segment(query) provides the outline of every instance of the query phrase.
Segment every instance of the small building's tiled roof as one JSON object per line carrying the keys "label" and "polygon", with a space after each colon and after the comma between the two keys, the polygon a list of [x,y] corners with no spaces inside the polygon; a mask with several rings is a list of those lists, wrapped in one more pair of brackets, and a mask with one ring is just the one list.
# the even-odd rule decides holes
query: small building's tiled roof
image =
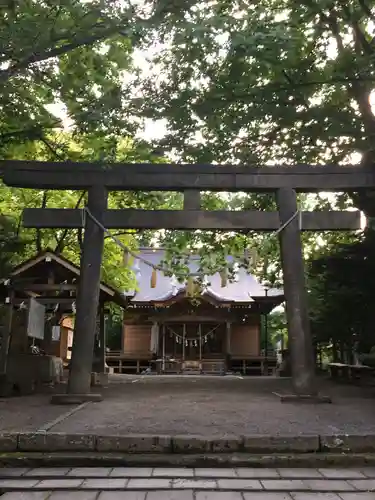
{"label": "small building's tiled roof", "polygon": [[[284,292],[280,289],[268,289],[266,294],[266,289],[252,275],[247,273],[245,269],[239,268],[237,275],[238,277],[235,282],[228,282],[225,287],[221,287],[221,278],[219,272],[212,276],[206,277],[209,284],[204,293],[219,301],[227,302],[246,303],[252,303],[256,298],[274,297],[279,303],[282,302]],[[170,299],[178,293],[184,292],[186,288],[186,283],[179,283],[174,279],[164,275],[163,271],[157,271],[156,287],[151,289],[151,284],[152,268],[140,260],[138,260],[134,263],[133,267],[137,280],[137,289],[131,299],[132,303],[160,302]],[[161,249],[142,249],[138,252],[139,256],[156,265],[160,265],[161,261],[165,258],[165,251]],[[199,257],[191,255],[189,266],[191,274],[198,271]],[[228,257],[228,261],[233,262],[234,258]]]}
{"label": "small building's tiled roof", "polygon": [[[8,276],[0,281],[0,295],[7,296],[7,288],[5,285],[8,280],[12,281],[22,276],[30,276],[34,282],[38,280],[47,280],[47,275],[45,265],[50,264],[54,266],[54,270],[58,273],[59,282],[68,278],[74,277],[79,281],[81,271],[79,267],[65,257],[50,250],[46,250],[41,252],[24,262],[13,268]],[[114,302],[123,307],[125,306],[125,300],[122,294],[117,290],[101,280],[100,285],[100,294],[105,300]]]}

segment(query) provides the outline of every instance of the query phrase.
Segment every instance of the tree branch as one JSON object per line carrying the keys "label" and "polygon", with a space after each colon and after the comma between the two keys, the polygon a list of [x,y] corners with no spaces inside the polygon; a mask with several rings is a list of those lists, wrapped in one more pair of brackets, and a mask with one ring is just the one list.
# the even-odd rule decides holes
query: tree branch
{"label": "tree branch", "polygon": [[77,48],[84,46],[92,45],[97,42],[103,40],[119,31],[119,27],[107,29],[104,33],[89,36],[75,40],[69,43],[67,43],[59,47],[48,48],[42,51],[36,52],[30,55],[24,59],[12,65],[8,68],[0,71],[0,81],[6,81],[19,72],[28,68],[31,64],[42,61],[65,54],[72,51]]}
{"label": "tree branch", "polygon": [[83,248],[83,230],[82,228],[78,228],[77,233],[77,238],[80,249],[80,253],[82,254]]}
{"label": "tree branch", "polygon": [[139,229],[137,230],[133,230],[123,231],[116,233],[110,235],[112,236],[107,235],[103,238],[106,239],[108,239],[112,237],[116,237],[124,235],[128,235],[130,234],[132,235],[140,233],[143,230],[139,230]]}
{"label": "tree branch", "polygon": [[365,0],[358,0],[359,4],[361,7],[365,15],[367,15],[374,23],[375,21],[375,17],[372,13],[370,8],[367,5]]}
{"label": "tree branch", "polygon": [[65,158],[57,152],[57,151],[44,137],[40,137],[41,142],[56,156],[59,160],[64,161],[67,159]]}

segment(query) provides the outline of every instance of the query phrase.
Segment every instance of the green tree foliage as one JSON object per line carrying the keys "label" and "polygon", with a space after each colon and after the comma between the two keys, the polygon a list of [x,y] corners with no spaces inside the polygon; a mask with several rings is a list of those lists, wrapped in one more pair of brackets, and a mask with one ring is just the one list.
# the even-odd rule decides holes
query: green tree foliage
{"label": "green tree foliage", "polygon": [[[125,76],[133,71],[132,64],[133,47],[143,29],[142,21],[131,5],[125,1],[28,0],[20,2],[11,0],[0,4],[0,158],[5,159],[116,161],[161,161],[151,157],[149,150],[142,141],[127,139],[133,135],[137,123],[125,98],[130,88]],[[7,217],[12,216],[13,226],[20,228],[19,237],[27,240],[26,252],[28,256],[47,248],[63,253],[75,262],[79,262],[82,239],[82,231],[54,230],[33,231],[23,229],[20,220],[23,207],[83,207],[87,193],[68,191],[38,191],[11,189],[0,185],[0,215]],[[126,288],[132,280],[130,273],[122,265],[122,251],[109,239],[105,241],[103,278],[121,288]],[[154,194],[111,194],[109,203],[112,208],[127,206],[148,207],[161,197]],[[14,263],[26,255],[13,253],[13,239],[5,238],[6,251],[2,253],[5,260],[10,254],[14,258],[8,263]],[[135,244],[133,231],[124,232],[120,237],[130,246]],[[4,231],[10,235],[8,228],[4,226]]]}
{"label": "green tree foliage", "polygon": [[175,148],[185,160],[216,161],[228,161],[258,164],[281,162],[335,162],[345,160],[355,151],[370,153],[373,147],[371,139],[374,120],[369,101],[374,79],[373,66],[374,47],[372,40],[373,2],[331,0],[302,2],[291,0],[270,0],[259,2],[215,0],[180,10],[173,19],[164,23],[157,32],[160,42],[164,44],[155,59],[159,65],[163,79],[147,79],[144,84],[145,99],[143,105],[144,113],[150,116],[167,117],[169,121],[168,134],[163,142],[170,148]]}
{"label": "green tree foliage", "polygon": [[[188,4],[169,13],[149,37],[142,40],[145,46],[157,39],[161,44],[154,58],[162,78],[145,75],[140,81],[144,96],[136,99],[146,117],[168,120],[167,136],[161,141],[162,146],[187,161],[253,164],[342,163],[358,161],[373,164],[375,119],[372,108],[373,99],[375,47],[374,38],[375,2],[371,0],[326,0],[322,1],[268,0],[264,2],[214,0],[210,2]],[[336,335],[347,337],[364,323],[368,332],[374,327],[366,312],[372,303],[371,292],[366,290],[366,271],[360,270],[360,261],[345,257],[348,274],[344,276],[346,267],[336,266],[329,270],[318,266],[310,283],[315,334],[326,339]],[[241,246],[258,246],[261,257],[257,271],[275,283],[281,279],[276,239],[254,235],[203,235],[203,249],[227,253]],[[358,242],[359,246],[367,245],[368,259],[375,250],[373,231],[370,227],[365,234],[327,234],[303,235],[306,260],[335,251],[335,245]],[[343,209],[354,206],[364,211],[367,216],[375,216],[374,194],[364,191],[333,196],[300,197],[300,207],[332,208]],[[274,200],[266,196],[242,195],[225,200],[226,207],[267,209],[274,208]],[[189,244],[198,246],[202,236],[195,235]],[[171,248],[182,248],[184,234]],[[356,295],[348,308],[350,293]]]}
{"label": "green tree foliage", "polygon": [[18,259],[25,254],[27,244],[27,240],[21,237],[19,233],[20,228],[16,220],[8,216],[0,215],[0,279],[5,278],[13,265],[16,264]]}
{"label": "green tree foliage", "polygon": [[316,341],[324,345],[333,344],[336,352],[350,348],[358,339],[360,352],[368,352],[375,345],[373,307],[375,292],[375,282],[372,278],[375,269],[374,252],[375,244],[373,231],[367,231],[356,243],[339,245],[310,263],[309,270],[310,305],[312,330]]}
{"label": "green tree foliage", "polygon": [[[162,22],[141,41],[146,48],[157,41],[161,44],[151,62],[151,71],[138,80],[143,94],[135,100],[145,116],[156,119],[164,118],[168,121],[167,133],[160,144],[184,161],[195,162],[245,163],[254,165],[282,163],[331,163],[351,161],[355,153],[363,154],[363,161],[371,161],[374,119],[370,103],[374,77],[373,68],[374,45],[372,41],[373,2],[342,1],[338,0],[299,2],[292,0],[269,0],[261,2],[215,0],[202,3],[188,3],[165,16]],[[257,273],[269,268],[273,280],[280,278],[277,243],[259,235],[207,234],[203,236],[204,246],[214,252],[229,253],[238,246],[257,246],[261,257]],[[315,205],[319,208],[336,207],[345,208],[354,204],[369,213],[373,204],[367,193],[349,197],[345,194],[330,200],[300,196],[300,207]],[[224,201],[226,207],[265,209],[275,208],[274,200],[270,196],[242,195]],[[197,247],[202,239],[202,234],[192,236],[180,235],[172,243],[173,252],[184,244]],[[306,256],[316,253],[320,236],[304,235]],[[206,203],[216,204],[217,196],[206,195]],[[342,236],[328,234],[328,241],[342,241]],[[155,78],[156,70],[161,77]]]}
{"label": "green tree foliage", "polygon": [[[28,243],[26,249],[28,257],[47,248],[62,254],[79,265],[83,235],[81,230],[52,229],[36,230],[23,228],[21,220],[23,207],[68,208],[83,208],[87,193],[78,191],[42,191],[12,188],[0,185],[0,214],[7,216],[11,215],[15,225],[19,228],[19,236],[26,239]],[[118,161],[129,162],[152,160],[152,156],[144,146],[129,139],[119,138],[115,141],[97,133],[82,135],[67,133],[60,133],[47,135],[48,148],[44,141],[34,141],[32,146],[36,158],[40,160],[49,159],[55,155],[48,146],[59,148],[69,159],[75,159],[83,161],[94,161],[110,153],[113,159]],[[103,279],[121,289],[133,286],[133,277],[130,271],[123,264],[123,250],[106,235],[105,242],[103,264]],[[162,196],[156,193],[109,193],[109,208],[151,208],[157,203],[162,203]],[[135,249],[136,242],[134,230],[130,229],[113,233],[125,245]],[[14,155],[18,152],[22,158],[29,151],[30,143],[23,145],[22,152],[20,146],[14,149]],[[17,258],[25,258],[24,252]]]}
{"label": "green tree foliage", "polygon": [[130,10],[125,3],[114,1],[89,0],[84,2],[72,0],[27,0],[20,2],[12,0],[0,4],[0,80],[1,84],[0,103],[0,152],[4,157],[8,157],[7,147],[10,142],[20,143],[37,138],[44,139],[46,131],[59,125],[59,120],[48,109],[48,105],[56,104],[58,108],[64,108],[77,129],[82,131],[105,130],[117,133],[126,131],[125,111],[122,98],[126,89],[122,78],[123,72],[129,70],[133,40],[137,37],[130,21]]}

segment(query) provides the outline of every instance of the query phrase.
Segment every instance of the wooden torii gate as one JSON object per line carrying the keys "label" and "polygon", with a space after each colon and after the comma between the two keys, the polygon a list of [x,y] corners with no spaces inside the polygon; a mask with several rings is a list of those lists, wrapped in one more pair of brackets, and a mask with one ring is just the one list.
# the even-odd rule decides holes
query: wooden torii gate
{"label": "wooden torii gate", "polygon": [[[82,209],[24,209],[23,222],[26,227],[43,228],[85,228],[81,262],[81,281],[78,295],[72,359],[67,394],[55,396],[55,402],[66,403],[100,399],[100,395],[90,393],[90,385],[101,266],[104,241],[103,225],[106,229],[122,228],[142,229],[231,230],[274,231],[289,221],[284,230],[279,233],[283,273],[294,391],[297,397],[313,397],[317,395],[314,360],[308,315],[304,267],[300,231],[353,230],[360,228],[360,213],[327,211],[302,212],[301,217],[292,217],[298,212],[296,192],[353,191],[375,187],[375,169],[371,166],[335,165],[317,166],[313,165],[252,167],[224,165],[153,164],[114,164],[67,162],[5,161],[0,162],[5,184],[21,188],[87,190],[89,216]],[[200,191],[276,192],[278,212],[240,211],[205,211],[200,209]],[[169,210],[107,210],[107,197],[110,190],[133,191],[184,191],[184,209],[179,211]]]}

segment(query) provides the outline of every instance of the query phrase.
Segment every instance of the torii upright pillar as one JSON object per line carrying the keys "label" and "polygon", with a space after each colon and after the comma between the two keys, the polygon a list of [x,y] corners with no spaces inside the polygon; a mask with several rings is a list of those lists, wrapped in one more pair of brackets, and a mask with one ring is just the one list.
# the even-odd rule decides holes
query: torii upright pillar
{"label": "torii upright pillar", "polygon": [[317,402],[330,402],[329,398],[318,396],[313,350],[308,311],[308,306],[302,245],[301,241],[298,212],[296,193],[292,188],[283,188],[276,191],[276,197],[281,225],[286,224],[285,228],[279,233],[286,305],[289,345],[291,359],[292,381],[294,394],[281,396],[282,401],[301,399],[313,400]]}
{"label": "torii upright pillar", "polygon": [[[92,367],[94,351],[96,324],[99,301],[102,256],[104,244],[104,232],[87,213],[86,213],[84,240],[81,262],[81,269],[79,286],[77,298],[77,312],[74,331],[72,354],[68,385],[67,394],[57,394],[52,397],[52,403],[63,404],[79,403],[87,401],[102,401],[102,395],[95,393],[90,393]],[[108,193],[104,186],[96,186],[89,189],[88,194],[88,208],[93,216],[101,223],[107,206]]]}

